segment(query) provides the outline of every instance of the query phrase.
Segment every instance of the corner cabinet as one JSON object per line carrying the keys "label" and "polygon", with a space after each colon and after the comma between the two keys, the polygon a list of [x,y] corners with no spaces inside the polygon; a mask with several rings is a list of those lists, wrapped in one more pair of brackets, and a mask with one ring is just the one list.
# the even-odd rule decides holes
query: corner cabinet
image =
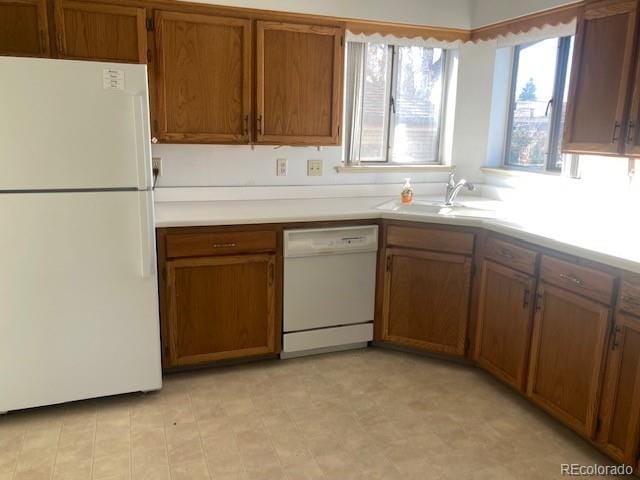
{"label": "corner cabinet", "polygon": [[57,49],[59,58],[129,63],[147,63],[146,9],[142,7],[68,0],[54,0]]}
{"label": "corner cabinet", "polygon": [[251,94],[251,24],[249,20],[198,14],[166,11],[156,11],[154,15],[156,55],[155,71],[157,124],[154,129],[159,140],[171,143],[248,143],[250,138]]}
{"label": "corner cabinet", "polygon": [[601,428],[597,435],[596,440],[608,454],[619,461],[629,465],[635,465],[640,451],[640,284],[634,285],[623,283],[614,320],[614,326],[610,341],[600,414]]}
{"label": "corner cabinet", "polygon": [[0,55],[42,57],[50,56],[49,37],[46,0],[0,0]]}
{"label": "corner cabinet", "polygon": [[343,28],[274,22],[257,21],[257,61],[256,84],[257,91],[256,140],[260,143],[294,145],[339,145],[342,97],[343,67]]}
{"label": "corner cabinet", "polygon": [[[637,62],[638,20],[638,0],[602,0],[587,3],[578,20],[563,142],[563,152],[620,155],[640,154],[637,132],[640,98],[640,85],[635,80],[634,66]],[[629,104],[634,97],[634,111],[629,117]]]}
{"label": "corner cabinet", "polygon": [[465,355],[472,271],[472,254],[474,238],[473,233],[426,228],[391,225],[386,229],[385,269],[382,290],[382,328],[381,341],[431,352],[461,356]]}
{"label": "corner cabinet", "polygon": [[278,354],[280,346],[281,259],[277,253],[277,233],[273,231],[233,231],[208,228],[190,228],[175,232],[171,229],[160,229],[158,241],[161,278],[160,289],[163,350],[163,366],[169,368],[202,364],[216,361]]}
{"label": "corner cabinet", "polygon": [[535,403],[587,438],[592,438],[596,430],[596,423],[605,362],[606,344],[611,326],[611,305],[615,279],[605,273],[550,257],[544,256],[541,263],[541,282],[537,292],[531,350],[527,394]]}

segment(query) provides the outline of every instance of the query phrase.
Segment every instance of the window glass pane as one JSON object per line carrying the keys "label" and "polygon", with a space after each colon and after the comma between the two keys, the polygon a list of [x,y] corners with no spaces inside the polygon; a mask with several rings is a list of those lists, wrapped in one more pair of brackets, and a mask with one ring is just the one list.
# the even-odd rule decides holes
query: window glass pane
{"label": "window glass pane", "polygon": [[439,128],[442,94],[444,53],[442,49],[403,46],[396,48],[396,77],[394,102],[395,110],[393,121],[392,154],[391,161],[399,163],[429,163],[438,161],[438,150]]}
{"label": "window glass pane", "polygon": [[390,85],[390,55],[388,45],[368,43],[366,47],[362,108],[362,119],[360,161],[386,161],[387,114],[388,110]]}
{"label": "window glass pane", "polygon": [[546,161],[546,151],[548,147],[550,118],[547,114],[547,105],[553,96],[558,47],[558,38],[554,38],[537,42],[520,49],[516,77],[510,137],[507,155],[507,164],[515,166],[544,168]]}

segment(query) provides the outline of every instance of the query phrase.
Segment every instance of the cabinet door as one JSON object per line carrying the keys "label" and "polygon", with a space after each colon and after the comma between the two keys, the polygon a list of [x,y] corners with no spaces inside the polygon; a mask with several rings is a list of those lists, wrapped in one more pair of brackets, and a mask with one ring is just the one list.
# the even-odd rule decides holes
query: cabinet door
{"label": "cabinet door", "polygon": [[55,0],[55,18],[59,57],[62,58],[130,63],[147,63],[147,36],[145,14],[145,8],[127,6],[80,2],[68,0]]}
{"label": "cabinet door", "polygon": [[383,340],[429,351],[460,355],[464,355],[466,339],[471,275],[471,259],[466,256],[400,249],[388,249],[386,253],[386,269],[383,304]]}
{"label": "cabinet door", "polygon": [[533,401],[575,430],[585,436],[590,437],[594,434],[599,394],[601,385],[603,360],[609,324],[610,311],[607,307],[559,288],[543,283],[538,287],[531,351],[527,393]]}
{"label": "cabinet door", "polygon": [[339,128],[342,107],[343,32],[340,28],[258,21],[257,26],[257,115],[256,122],[258,142],[280,144],[340,145]]}
{"label": "cabinet door", "polygon": [[157,59],[156,74],[158,125],[157,134],[160,140],[171,142],[207,143],[222,142],[245,143],[249,141],[249,128],[251,96],[251,22],[247,20],[204,15],[161,11],[155,14]]}
{"label": "cabinet door", "polygon": [[640,157],[640,48],[636,48],[636,70],[634,79],[631,104],[625,139],[624,138],[625,143],[624,152],[626,156]]}
{"label": "cabinet door", "polygon": [[0,0],[0,55],[45,57],[50,55],[47,19],[47,10],[45,0]]}
{"label": "cabinet door", "polygon": [[563,143],[563,151],[582,153],[620,153],[625,139],[625,110],[629,97],[628,92],[636,42],[637,22],[637,0],[604,0],[588,4],[578,21]]}
{"label": "cabinet door", "polygon": [[601,421],[601,427],[596,440],[603,445],[607,452],[620,461],[628,465],[634,465],[637,459],[640,436],[640,318],[618,312],[615,319],[614,332],[610,342],[600,415]]}
{"label": "cabinet door", "polygon": [[509,384],[522,391],[525,391],[526,374],[531,336],[532,316],[533,312],[532,299],[535,292],[535,278],[518,272],[490,261],[485,260],[482,267],[479,306],[476,334],[475,356],[478,364]]}
{"label": "cabinet door", "polygon": [[165,362],[167,366],[189,365],[219,360],[273,353],[277,352],[275,301],[276,297],[275,278],[275,255],[244,255],[236,256],[170,260],[167,264],[167,283],[169,360]]}

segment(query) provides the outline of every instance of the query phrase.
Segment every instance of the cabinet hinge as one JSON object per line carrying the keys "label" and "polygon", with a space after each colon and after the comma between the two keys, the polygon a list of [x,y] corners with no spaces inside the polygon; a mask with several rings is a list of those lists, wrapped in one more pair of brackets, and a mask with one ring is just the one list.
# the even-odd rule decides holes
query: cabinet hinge
{"label": "cabinet hinge", "polygon": [[344,47],[344,36],[341,36],[340,42],[342,47],[343,45]]}
{"label": "cabinet hinge", "polygon": [[154,27],[155,27],[153,18],[147,18],[146,21],[146,27],[147,31],[154,31]]}
{"label": "cabinet hinge", "polygon": [[475,264],[476,263],[471,263],[470,271],[471,277],[474,277],[476,273],[477,268]]}
{"label": "cabinet hinge", "polygon": [[152,57],[151,52],[151,51],[149,48],[147,51],[147,62],[151,62]]}
{"label": "cabinet hinge", "polygon": [[600,431],[602,423],[601,418],[599,417],[597,418],[596,419],[595,432],[593,432],[597,434]]}
{"label": "cabinet hinge", "polygon": [[389,272],[391,268],[392,258],[392,256],[388,256],[386,260],[386,271]]}
{"label": "cabinet hinge", "polygon": [[153,129],[155,134],[157,134],[157,133],[159,129],[157,120],[153,120]]}
{"label": "cabinet hinge", "polygon": [[464,346],[465,352],[468,352],[470,347],[470,339],[467,337],[465,340]]}

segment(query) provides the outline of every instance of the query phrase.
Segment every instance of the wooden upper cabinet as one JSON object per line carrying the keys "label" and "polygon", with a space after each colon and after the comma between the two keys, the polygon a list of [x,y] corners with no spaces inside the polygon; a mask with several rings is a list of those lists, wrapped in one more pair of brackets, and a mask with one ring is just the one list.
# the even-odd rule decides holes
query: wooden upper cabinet
{"label": "wooden upper cabinet", "polygon": [[618,312],[615,319],[614,332],[611,338],[600,413],[601,427],[596,439],[611,456],[628,465],[635,465],[637,458],[640,439],[640,317],[633,316]]}
{"label": "wooden upper cabinet", "polygon": [[394,248],[389,248],[386,252],[386,269],[384,283],[382,324],[382,338],[386,341],[424,350],[461,356],[465,354],[471,275],[471,258],[460,255]]}
{"label": "wooden upper cabinet", "polygon": [[629,92],[637,40],[638,0],[604,0],[587,4],[578,21],[563,141],[563,151],[578,153],[591,153],[622,154],[627,131],[626,119],[628,104],[630,97]]}
{"label": "wooden upper cabinet", "polygon": [[168,345],[168,356],[164,360],[165,366],[170,367],[203,363],[219,360],[277,353],[279,347],[276,308],[276,256],[272,254],[188,258],[171,260],[166,263],[167,277],[166,281],[167,327],[164,331],[169,334],[163,341]]}
{"label": "wooden upper cabinet", "polygon": [[343,48],[343,30],[339,28],[309,25],[257,21],[257,84],[256,141],[264,143],[281,144],[340,145],[340,125],[342,105]]}
{"label": "wooden upper cabinet", "polygon": [[523,274],[494,262],[485,260],[482,267],[480,293],[476,332],[475,355],[478,364],[499,378],[521,391],[525,390],[533,311],[533,297],[535,293],[535,277]]}
{"label": "wooden upper cabinet", "polygon": [[55,0],[55,20],[59,58],[130,63],[147,63],[147,37],[145,9],[140,7],[94,3],[65,0]]}
{"label": "wooden upper cabinet", "polygon": [[48,27],[47,20],[47,9],[45,0],[0,0],[0,55],[45,57],[50,55]]}
{"label": "wooden upper cabinet", "polygon": [[248,20],[178,12],[158,11],[155,15],[157,61],[155,68],[157,99],[157,124],[156,134],[161,141],[197,143],[247,143],[250,139],[251,93],[251,22]]}
{"label": "wooden upper cabinet", "polygon": [[565,290],[543,283],[538,287],[531,348],[527,395],[540,406],[586,437],[592,437],[595,431],[597,411],[602,380],[603,363],[610,318],[610,311],[608,307]]}
{"label": "wooden upper cabinet", "polygon": [[632,97],[627,127],[626,135],[624,139],[625,144],[624,149],[625,156],[640,157],[640,48],[636,48],[636,56],[635,60],[636,64],[636,68],[634,80],[632,84],[633,88]]}

